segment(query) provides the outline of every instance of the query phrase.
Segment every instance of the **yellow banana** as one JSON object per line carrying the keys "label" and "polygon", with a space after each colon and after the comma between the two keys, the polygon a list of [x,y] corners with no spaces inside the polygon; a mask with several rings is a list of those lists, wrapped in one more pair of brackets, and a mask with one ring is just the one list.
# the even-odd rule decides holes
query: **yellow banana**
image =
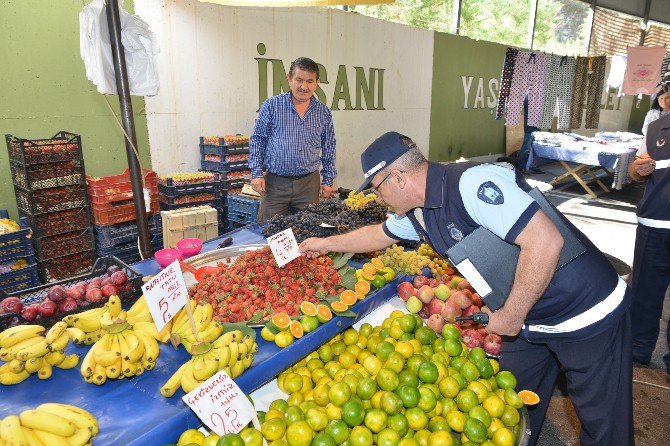
{"label": "yellow banana", "polygon": [[138,322],[133,324],[134,331],[141,331],[153,338],[156,339],[158,338],[158,332],[154,323],[152,322]]}
{"label": "yellow banana", "polygon": [[219,363],[219,367],[221,368],[225,366],[229,363],[231,356],[231,351],[229,346],[225,346],[217,349],[212,349],[217,352],[217,356]]}
{"label": "yellow banana", "polygon": [[[173,333],[181,334],[190,332],[190,323],[187,315],[182,319],[178,325],[176,322],[173,325]],[[203,306],[196,305],[192,312],[193,314],[193,319],[196,325],[196,329],[199,321],[201,317],[203,310]]]}
{"label": "yellow banana", "polygon": [[169,341],[173,322],[172,320],[165,325],[162,330],[158,332],[157,340],[163,343],[165,343]]}
{"label": "yellow banana", "polygon": [[35,409],[24,410],[19,416],[20,420],[22,426],[32,429],[35,429],[63,437],[68,437],[74,434],[76,430],[76,426],[66,419],[59,415]]}
{"label": "yellow banana", "polygon": [[21,425],[19,417],[14,415],[10,415],[0,421],[0,439],[5,442],[6,445],[16,445],[27,446],[27,441],[21,428]]}
{"label": "yellow banana", "polygon": [[79,355],[77,354],[70,354],[65,357],[63,361],[58,364],[57,367],[61,369],[70,369],[76,367],[79,362]]}
{"label": "yellow banana", "polygon": [[90,319],[99,320],[102,315],[107,311],[107,306],[103,306],[94,308],[78,313],[65,316],[63,320],[70,328],[76,326],[75,321],[79,319]]}
{"label": "yellow banana", "polygon": [[223,327],[216,321],[212,320],[208,326],[203,332],[199,333],[200,340],[207,342],[213,342],[220,337],[223,332]]}
{"label": "yellow banana", "polygon": [[8,348],[13,346],[20,342],[33,337],[40,336],[45,331],[44,327],[37,325],[21,325],[19,326],[12,327],[0,333],[0,347],[4,348]]}
{"label": "yellow banana", "polygon": [[145,371],[143,366],[142,365],[141,361],[134,363],[136,366],[134,373],[135,376],[139,376],[143,374],[144,372]]}
{"label": "yellow banana", "polygon": [[176,391],[181,385],[182,376],[185,369],[192,366],[191,362],[188,361],[183,364],[180,367],[168,380],[165,384],[161,387],[160,392],[164,397],[169,397],[173,396]]}
{"label": "yellow banana", "polygon": [[84,344],[88,345],[92,345],[93,344],[102,338],[102,336],[106,333],[103,329],[100,329],[87,333],[86,337],[84,341]]}
{"label": "yellow banana", "polygon": [[251,353],[254,353],[258,351],[258,346],[253,337],[246,335],[248,336],[244,336],[243,341],[248,347],[248,351]]}
{"label": "yellow banana", "polygon": [[85,339],[86,335],[84,331],[78,328],[74,327],[69,327],[65,330],[67,331],[68,335],[73,342],[77,344],[83,344]]}
{"label": "yellow banana", "polygon": [[32,429],[26,427],[22,427],[23,432],[26,439],[27,443],[28,446],[45,446],[34,433]]}
{"label": "yellow banana", "polygon": [[36,336],[24,340],[8,348],[0,348],[0,360],[8,362],[16,358],[16,352],[23,349],[42,342],[44,338],[40,336]]}
{"label": "yellow banana", "polygon": [[65,359],[66,355],[63,351],[54,351],[56,352],[51,352],[44,356],[44,358],[47,362],[53,366],[55,365],[59,365]]}
{"label": "yellow banana", "polygon": [[131,307],[127,312],[129,318],[143,312],[144,310],[148,308],[145,297],[143,294]]}
{"label": "yellow banana", "polygon": [[37,373],[38,371],[41,367],[44,360],[44,358],[32,358],[25,362],[25,370],[29,372],[31,374]]}
{"label": "yellow banana", "polygon": [[24,370],[25,366],[25,362],[21,361],[18,360],[18,359],[14,359],[9,362],[8,363],[8,367],[11,372],[15,373],[19,373]]}
{"label": "yellow banana", "polygon": [[231,354],[230,358],[227,364],[225,364],[232,368],[236,363],[238,359],[239,355],[239,344],[236,342],[234,342],[228,345],[228,346],[230,350]]}
{"label": "yellow banana", "polygon": [[104,312],[99,314],[93,314],[85,316],[80,315],[73,320],[73,326],[80,329],[86,333],[90,333],[101,329],[101,317],[108,313]]}
{"label": "yellow banana", "polygon": [[190,360],[189,362],[191,366],[186,368],[183,373],[181,379],[181,386],[185,393],[189,393],[200,385],[201,383],[200,381],[196,380],[193,374],[193,364]]}
{"label": "yellow banana", "polygon": [[153,319],[151,315],[150,311],[148,307],[139,312],[133,314],[127,313],[127,321],[132,324],[139,322],[149,322],[153,323]]}
{"label": "yellow banana", "polygon": [[231,370],[230,377],[234,379],[236,378],[244,372],[244,366],[242,361],[237,361],[236,364],[231,367]]}
{"label": "yellow banana", "polygon": [[87,353],[81,363],[80,369],[81,373],[84,378],[90,378],[93,374],[95,370],[95,363],[93,359],[93,347]]}
{"label": "yellow banana", "polygon": [[108,306],[108,312],[112,319],[116,318],[121,312],[123,310],[121,301],[118,295],[113,295],[109,297],[107,304]]}
{"label": "yellow banana", "polygon": [[49,378],[53,375],[52,374],[53,369],[51,364],[47,361],[43,359],[41,368],[39,369],[37,373],[39,379],[44,380]]}
{"label": "yellow banana", "polygon": [[155,362],[150,361],[145,357],[144,356],[141,360],[141,363],[144,369],[144,370],[149,371],[154,369],[155,367]]}
{"label": "yellow banana", "polygon": [[21,371],[23,372],[18,373],[8,372],[0,375],[0,384],[7,385],[13,385],[18,384],[22,382],[31,375],[25,370]]}
{"label": "yellow banana", "polygon": [[159,354],[159,348],[158,343],[155,338],[151,337],[140,331],[135,331],[134,334],[140,341],[143,345],[144,349],[144,352],[142,357],[146,359],[151,362],[155,362]]}
{"label": "yellow banana", "polygon": [[119,360],[121,356],[119,352],[115,351],[102,351],[95,350],[93,354],[93,358],[96,364],[98,364],[104,367],[108,367],[115,363]]}
{"label": "yellow banana", "polygon": [[70,446],[84,446],[89,442],[92,437],[92,433],[87,429],[78,429],[73,436],[68,437],[67,440]]}
{"label": "yellow banana", "polygon": [[253,354],[249,354],[242,360],[243,364],[245,370],[249,368],[252,364],[254,359],[254,355]]}
{"label": "yellow banana", "polygon": [[[187,311],[183,307],[175,316],[172,320],[173,326],[172,333],[176,333],[177,329],[181,327],[181,325],[188,321]],[[193,300],[188,300],[188,304],[193,312],[197,307],[197,303]]]}
{"label": "yellow banana", "polygon": [[42,340],[35,344],[17,351],[16,352],[16,358],[20,360],[24,361],[28,359],[36,357],[40,357],[46,355],[49,351],[48,345],[42,337]]}
{"label": "yellow banana", "polygon": [[128,344],[128,349],[124,357],[124,359],[130,362],[137,362],[142,356],[144,352],[144,344],[140,340],[134,333],[133,331],[127,330],[119,336],[125,336],[126,340]]}
{"label": "yellow banana", "polygon": [[224,346],[228,345],[234,342],[236,343],[243,338],[242,332],[238,330],[234,330],[222,334],[214,343],[214,347]]}
{"label": "yellow banana", "polygon": [[118,379],[121,375],[122,360],[120,356],[119,356],[116,362],[113,364],[105,368],[106,375],[108,379]]}
{"label": "yellow banana", "polygon": [[201,381],[205,381],[208,379],[218,371],[218,360],[214,359],[205,359],[194,364],[193,369],[193,375],[196,380]]}
{"label": "yellow banana", "polygon": [[242,342],[238,343],[238,360],[248,354],[248,348],[247,344],[246,344]]}
{"label": "yellow banana", "polygon": [[66,333],[68,332],[63,332],[54,342],[49,345],[50,352],[51,351],[60,351],[66,348],[67,344],[68,344],[70,339],[68,334]]}
{"label": "yellow banana", "polygon": [[33,429],[33,432],[44,445],[53,446],[70,446],[70,444],[65,437],[53,434],[53,433],[43,431],[37,429]]}
{"label": "yellow banana", "polygon": [[45,339],[48,344],[53,344],[61,335],[66,333],[67,325],[64,321],[59,321],[52,326],[49,330],[45,336]]}
{"label": "yellow banana", "polygon": [[133,377],[136,369],[136,364],[126,360],[122,357],[122,362],[121,373],[122,373],[124,377],[129,378]]}
{"label": "yellow banana", "polygon": [[54,413],[67,419],[80,429],[89,429],[93,435],[97,435],[98,431],[98,423],[95,417],[89,412],[77,406],[58,403],[45,403],[35,408],[38,410]]}
{"label": "yellow banana", "polygon": [[96,364],[95,369],[95,371],[93,375],[93,383],[97,385],[101,385],[105,383],[107,378],[106,376],[106,372],[105,368],[101,365],[100,364]]}

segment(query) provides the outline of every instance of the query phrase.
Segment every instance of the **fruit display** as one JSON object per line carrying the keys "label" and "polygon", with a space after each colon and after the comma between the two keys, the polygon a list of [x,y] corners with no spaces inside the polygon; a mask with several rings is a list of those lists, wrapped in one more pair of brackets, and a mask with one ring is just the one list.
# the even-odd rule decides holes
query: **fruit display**
{"label": "fruit display", "polygon": [[247,251],[231,264],[217,263],[218,269],[217,274],[207,275],[189,290],[189,295],[200,304],[210,303],[214,310],[214,319],[220,322],[235,322],[246,321],[256,316],[263,320],[278,312],[284,312],[291,316],[297,316],[302,302],[307,301],[317,304],[319,301],[316,294],[321,291],[327,295],[334,295],[341,276],[333,266],[332,259],[325,256],[313,259],[302,256],[289,263],[282,268],[278,267],[270,248],[268,247],[259,250]]}
{"label": "fruit display", "polygon": [[1,218],[0,221],[0,235],[8,234],[17,231],[21,229],[19,225],[14,221],[8,218]]}
{"label": "fruit display", "polygon": [[199,172],[181,173],[176,173],[157,176],[159,184],[182,185],[198,184],[207,183],[213,183],[216,179],[214,173],[210,172],[198,171]]}
{"label": "fruit display", "polygon": [[213,307],[208,302],[202,305],[198,305],[195,300],[190,299],[188,304],[190,305],[195,326],[195,330],[198,335],[198,339],[196,339],[191,328],[187,313],[186,308],[179,310],[171,321],[170,335],[170,339],[175,346],[182,344],[188,352],[193,353],[192,346],[199,341],[212,342],[220,337],[223,332],[222,325],[213,319]]}
{"label": "fruit display", "polygon": [[233,330],[215,338],[202,336],[200,341],[192,344],[189,351],[193,356],[179,368],[160,389],[160,393],[165,397],[171,397],[181,387],[186,394],[199,386],[220,370],[224,370],[232,378],[236,378],[253,364],[254,355],[258,350],[258,346],[253,337],[244,335],[240,330]]}
{"label": "fruit display", "polygon": [[39,379],[49,379],[52,375],[53,367],[68,369],[75,367],[79,362],[79,356],[75,354],[66,355],[64,351],[69,341],[65,323],[60,322],[52,326],[45,334],[45,328],[39,325],[24,325],[8,328],[0,334],[0,360],[6,362],[0,366],[0,384],[7,385],[13,385],[22,382],[32,374],[37,373]]}
{"label": "fruit display", "polygon": [[480,324],[475,324],[469,321],[456,322],[456,317],[467,317],[481,310],[483,303],[479,295],[471,286],[467,280],[458,275],[454,275],[447,281],[432,279],[419,275],[414,278],[412,283],[406,282],[399,284],[396,291],[399,297],[404,300],[407,310],[418,315],[427,320],[427,324],[439,334],[447,322],[455,323],[461,332],[465,344],[470,348],[483,347],[487,353],[496,356],[500,354],[502,341],[500,335],[487,333],[485,328]]}
{"label": "fruit display", "polygon": [[395,244],[388,248],[379,256],[383,263],[399,271],[414,275],[418,275],[422,273],[423,268],[429,268],[433,277],[439,279],[445,279],[449,276],[453,275],[455,270],[446,260],[442,258],[427,244],[421,244],[417,250],[405,250],[404,247]]}
{"label": "fruit display", "polygon": [[319,325],[327,322],[332,319],[332,310],[326,305],[322,304],[316,305],[309,301],[303,301],[300,305],[300,310],[301,316],[296,320],[292,320],[288,314],[284,313],[275,313],[261,331],[261,337],[268,342],[274,342],[278,347],[283,348],[293,343],[295,339],[301,338],[305,335],[317,329]]}
{"label": "fruit display", "polygon": [[252,171],[248,170],[239,170],[241,171],[236,171],[228,172],[226,176],[228,180],[232,180],[242,178],[246,178],[250,177]]}
{"label": "fruit display", "polygon": [[92,414],[81,408],[72,405],[56,403],[45,403],[33,409],[25,410],[18,415],[11,415],[0,420],[0,444],[8,445],[40,445],[59,446],[63,445],[82,446],[92,443],[92,439],[99,431],[98,422]]}
{"label": "fruit display", "polygon": [[[386,218],[387,208],[376,201],[367,202],[364,206],[353,209],[337,198],[333,198],[309,205],[303,210],[294,214],[273,217],[263,229],[264,234],[268,236],[282,231],[290,227],[293,231],[297,241],[301,242],[310,237],[326,237],[334,234],[347,232],[368,225],[382,223]],[[325,227],[321,224],[329,225],[331,227]]]}
{"label": "fruit display", "polygon": [[147,309],[146,313],[137,307],[133,313],[122,311],[121,301],[118,296],[111,296],[107,305],[107,311],[103,312],[99,319],[102,335],[92,346],[82,361],[80,371],[86,382],[102,385],[109,379],[122,379],[141,375],[144,371],[153,369],[159,353],[159,349],[157,339],[159,335]]}
{"label": "fruit display", "polygon": [[250,136],[241,135],[237,134],[239,135],[235,135],[213,136],[203,137],[202,140],[203,144],[219,144],[221,138],[223,139],[226,145],[239,144],[248,144],[250,140]]}
{"label": "fruit display", "polygon": [[368,194],[364,194],[363,192],[358,193],[358,194],[353,191],[352,190],[344,200],[344,205],[354,210],[364,208],[370,203],[377,201],[377,196],[373,193]]}
{"label": "fruit display", "polygon": [[[487,358],[482,348],[467,348],[463,343],[458,328],[451,324],[446,325],[440,338],[415,315],[394,311],[380,326],[362,325],[359,330],[348,329],[277,377],[278,388],[289,396],[285,399],[275,400],[261,417],[261,435],[269,443],[280,441],[288,446],[335,445],[346,443],[350,445],[398,445],[403,446],[464,444],[511,445],[516,444],[524,402],[516,391],[516,378],[508,371],[499,370],[498,360]],[[247,428],[239,434],[244,445],[252,446],[244,439],[252,437]]]}
{"label": "fruit display", "polygon": [[373,257],[370,262],[366,262],[362,267],[355,272],[355,276],[359,282],[364,282],[368,283],[367,287],[362,283],[359,286],[360,290],[355,290],[360,293],[364,290],[363,294],[367,294],[369,291],[370,285],[378,289],[386,285],[386,283],[392,280],[396,277],[396,273],[395,269],[385,263],[381,257]]}

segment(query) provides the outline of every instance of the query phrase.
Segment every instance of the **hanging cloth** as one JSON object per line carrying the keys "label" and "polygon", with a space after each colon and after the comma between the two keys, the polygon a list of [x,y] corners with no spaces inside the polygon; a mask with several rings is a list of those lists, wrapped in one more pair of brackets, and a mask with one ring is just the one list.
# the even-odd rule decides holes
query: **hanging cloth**
{"label": "hanging cloth", "polygon": [[[578,57],[576,63],[572,97],[570,109],[570,129],[577,129],[581,127],[582,122],[583,110],[586,110],[585,128],[590,129],[598,128],[600,111],[600,106],[604,85],[604,77],[606,66],[606,60],[605,56],[598,56],[596,57]],[[586,103],[584,108],[584,102],[586,98]]]}
{"label": "hanging cloth", "polygon": [[504,114],[506,102],[509,96],[516,58],[519,51],[515,48],[508,47],[507,48],[502,70],[500,87],[495,118],[496,120],[500,119]]}
{"label": "hanging cloth", "polygon": [[650,95],[656,92],[657,88],[656,86],[661,78],[661,69],[663,58],[665,54],[665,48],[661,46],[645,47],[643,46],[627,47],[628,58],[627,65],[624,77],[622,90],[623,94],[635,95],[636,94],[645,94]]}
{"label": "hanging cloth", "polygon": [[570,112],[570,108],[572,96],[572,91],[575,69],[576,59],[572,57],[556,55],[548,55],[548,67],[546,75],[546,85],[541,118],[539,127],[542,129],[550,129],[556,107],[558,104],[558,130],[569,130]]}
{"label": "hanging cloth", "polygon": [[667,72],[668,74],[670,63],[670,52],[667,52],[665,56],[662,63],[661,74],[661,78],[663,78],[664,77]]}
{"label": "hanging cloth", "polygon": [[611,60],[610,67],[610,71],[607,80],[606,85],[606,89],[609,90],[609,88],[615,88],[619,89],[619,95],[622,95],[621,89],[627,64],[627,56],[619,55],[614,55]]}
{"label": "hanging cloth", "polygon": [[547,65],[547,55],[543,53],[525,52],[519,52],[516,59],[507,106],[506,119],[507,125],[518,125],[521,112],[522,112],[524,100],[528,95],[528,107],[527,126],[538,127],[542,113]]}

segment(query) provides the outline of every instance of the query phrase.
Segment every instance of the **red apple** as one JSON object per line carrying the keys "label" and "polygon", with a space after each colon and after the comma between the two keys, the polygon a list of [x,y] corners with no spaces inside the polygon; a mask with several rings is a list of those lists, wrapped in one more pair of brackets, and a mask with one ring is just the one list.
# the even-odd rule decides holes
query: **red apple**
{"label": "red apple", "polygon": [[55,314],[58,308],[56,303],[47,298],[41,302],[38,306],[37,311],[40,316],[44,318],[49,317]]}
{"label": "red apple", "polygon": [[467,317],[477,312],[479,312],[479,308],[473,305],[471,305],[463,310],[462,315],[463,317]]}
{"label": "red apple", "polygon": [[94,303],[102,301],[104,298],[102,291],[99,288],[89,287],[86,292],[85,299],[89,302]]}
{"label": "red apple", "polygon": [[59,285],[55,285],[50,288],[47,293],[47,298],[56,303],[59,303],[64,301],[66,297],[66,292],[63,287]]}
{"label": "red apple", "polygon": [[422,309],[420,310],[418,314],[421,318],[426,319],[430,317],[430,313],[427,305],[423,305]]}
{"label": "red apple", "polygon": [[473,306],[474,305],[480,308],[483,306],[483,303],[479,294],[475,292],[471,296],[473,302]]}
{"label": "red apple", "polygon": [[87,288],[93,287],[96,288],[100,288],[101,286],[102,279],[99,277],[95,277],[97,278],[90,279],[90,280],[88,283]]}
{"label": "red apple", "polygon": [[29,322],[31,322],[35,320],[38,314],[38,304],[34,304],[29,306],[24,307],[20,314],[22,318]]}
{"label": "red apple", "polygon": [[101,289],[102,293],[105,298],[108,298],[113,295],[117,294],[117,288],[113,285],[111,283],[104,285]]}
{"label": "red apple", "polygon": [[413,280],[413,284],[415,288],[419,289],[423,286],[427,284],[429,280],[428,278],[422,275],[417,275]]}
{"label": "red apple", "polygon": [[19,298],[15,297],[6,297],[0,304],[0,312],[8,314],[11,313],[20,313],[23,309],[23,303]]}
{"label": "red apple", "polygon": [[488,334],[484,339],[483,347],[486,352],[492,355],[500,355],[501,350],[501,346],[502,340],[500,336],[496,334]]}
{"label": "red apple", "polygon": [[417,296],[424,304],[428,304],[434,297],[434,293],[433,288],[427,285],[423,285],[418,289]]}
{"label": "red apple", "polygon": [[459,290],[463,290],[468,289],[474,291],[474,290],[470,284],[465,278],[458,283],[457,287]]}
{"label": "red apple", "polygon": [[105,285],[111,284],[111,278],[107,276],[107,277],[102,278],[101,283],[100,281],[100,286],[101,290]]}
{"label": "red apple", "polygon": [[434,298],[428,303],[428,305],[429,311],[431,315],[436,314],[441,314],[441,312],[444,306],[444,302],[438,299]]}
{"label": "red apple", "polygon": [[462,290],[452,292],[450,299],[454,301],[461,309],[465,309],[472,305],[472,301],[468,294]]}
{"label": "red apple", "polygon": [[78,304],[76,300],[71,298],[66,298],[64,301],[59,304],[59,310],[62,312],[67,312],[72,311],[78,308]]}
{"label": "red apple", "polygon": [[416,296],[417,291],[415,287],[409,282],[401,282],[398,286],[396,291],[398,295],[403,301],[407,302],[410,296]]}
{"label": "red apple", "polygon": [[449,287],[445,284],[439,284],[434,290],[435,297],[440,300],[442,301],[446,301],[450,296],[451,295],[451,291]]}
{"label": "red apple", "polygon": [[428,317],[427,325],[431,328],[437,333],[441,333],[442,329],[446,322],[442,317],[440,314],[434,313],[436,314],[431,314],[429,318]]}
{"label": "red apple", "polygon": [[483,344],[483,337],[480,333],[473,329],[468,329],[463,331],[462,339],[465,344],[470,348],[481,347]]}
{"label": "red apple", "polygon": [[430,278],[427,284],[433,288],[435,288],[439,285],[439,281],[438,280],[434,278]]}
{"label": "red apple", "polygon": [[455,322],[455,317],[460,317],[462,312],[461,308],[457,306],[454,302],[448,300],[443,306],[441,313],[441,316],[447,321],[451,322]]}
{"label": "red apple", "polygon": [[110,279],[112,284],[117,286],[121,286],[125,284],[127,280],[127,275],[122,271],[114,271],[110,277]]}

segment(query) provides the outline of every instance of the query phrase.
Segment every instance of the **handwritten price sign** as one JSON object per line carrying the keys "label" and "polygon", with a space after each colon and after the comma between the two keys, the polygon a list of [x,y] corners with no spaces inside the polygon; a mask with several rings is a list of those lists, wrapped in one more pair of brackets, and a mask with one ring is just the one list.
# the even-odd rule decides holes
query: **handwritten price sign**
{"label": "handwritten price sign", "polygon": [[269,237],[267,240],[272,252],[279,267],[282,267],[296,258],[300,257],[300,254],[297,242],[291,228],[285,230]]}
{"label": "handwritten price sign", "polygon": [[221,436],[231,433],[239,433],[256,415],[255,408],[234,381],[225,371],[221,370],[200,386],[182,397],[183,401],[192,409],[204,424],[217,434]]}
{"label": "handwritten price sign", "polygon": [[179,310],[185,306],[188,299],[188,292],[178,260],[174,262],[165,268],[148,282],[142,286],[146,301],[157,329],[159,331],[172,319]]}

